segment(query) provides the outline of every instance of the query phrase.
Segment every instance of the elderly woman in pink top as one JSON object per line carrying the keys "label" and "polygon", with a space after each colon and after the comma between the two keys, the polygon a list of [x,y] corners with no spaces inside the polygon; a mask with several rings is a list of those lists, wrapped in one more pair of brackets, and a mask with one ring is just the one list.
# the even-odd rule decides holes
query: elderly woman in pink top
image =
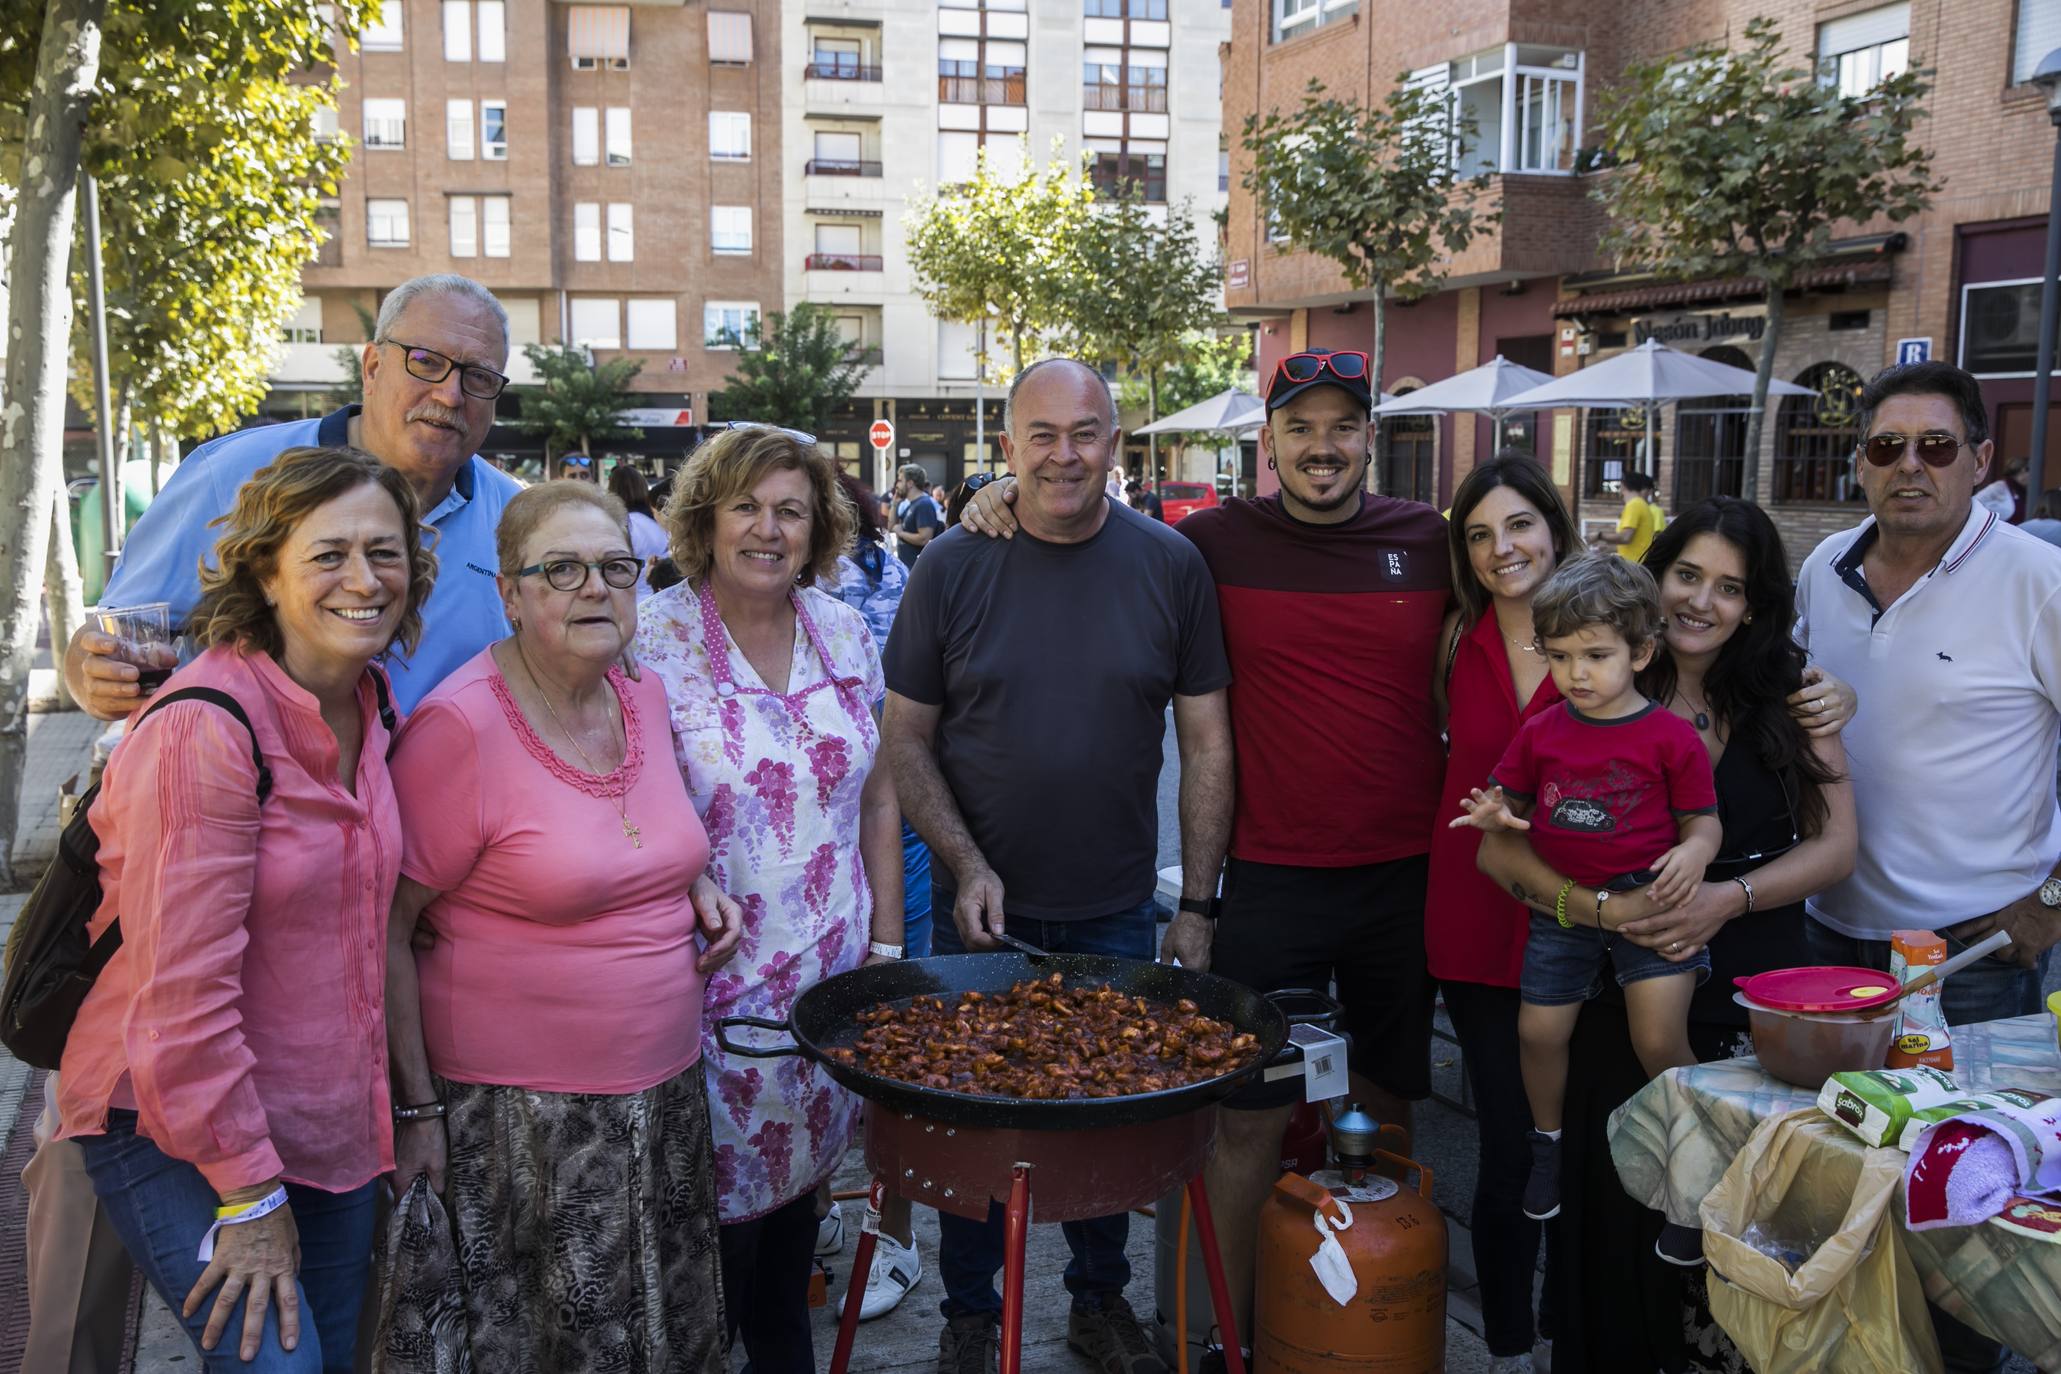
{"label": "elderly woman in pink top", "polygon": [[349,1371],[371,1249],[374,1179],[392,1165],[382,994],[384,925],[401,855],[399,824],[386,761],[391,716],[374,658],[395,643],[413,647],[436,564],[418,542],[418,503],[400,474],[351,449],[290,449],[241,488],[191,625],[205,652],[170,678],[156,698],[205,687],[235,703],[249,727],[220,700],[173,700],[137,718],[109,764],[93,811],[103,897],[92,934],[119,920],[123,942],[80,1009],[61,1065],[62,1134],[79,1138],[93,1184],[136,1264],[184,1322],[207,1370]]}
{"label": "elderly woman in pink top", "polygon": [[[701,1048],[703,977],[726,961],[739,936],[739,912],[706,875],[709,841],[671,756],[665,691],[652,675],[633,681],[618,665],[635,629],[638,571],[621,504],[586,481],[530,487],[509,502],[498,530],[499,583],[513,632],[455,671],[414,711],[392,761],[406,841],[389,933],[387,1013],[395,1079],[397,1190],[426,1171],[454,1217],[471,1366],[482,1371],[719,1371],[723,1352],[715,1186]],[[418,922],[436,937],[416,950]]]}

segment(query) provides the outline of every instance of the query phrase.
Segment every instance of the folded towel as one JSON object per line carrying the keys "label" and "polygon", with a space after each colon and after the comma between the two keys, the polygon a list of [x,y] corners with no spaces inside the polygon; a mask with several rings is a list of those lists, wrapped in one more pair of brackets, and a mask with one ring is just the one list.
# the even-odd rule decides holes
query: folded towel
{"label": "folded towel", "polygon": [[1974,1225],[1997,1215],[2021,1192],[2046,1192],[2061,1187],[2061,1099],[2049,1099],[2029,1108],[1998,1107],[1966,1113],[1933,1125],[1915,1139],[1906,1173],[1906,1217],[1912,1230]]}

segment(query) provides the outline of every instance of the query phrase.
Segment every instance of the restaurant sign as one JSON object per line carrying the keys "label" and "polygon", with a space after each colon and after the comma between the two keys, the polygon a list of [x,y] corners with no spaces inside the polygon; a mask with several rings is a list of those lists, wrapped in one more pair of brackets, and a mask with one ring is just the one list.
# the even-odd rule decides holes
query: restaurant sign
{"label": "restaurant sign", "polygon": [[1758,342],[1763,336],[1766,326],[1765,315],[1720,314],[1684,314],[1636,321],[1634,326],[1636,342],[1642,344],[1651,339],[1670,345],[1720,342],[1741,339]]}

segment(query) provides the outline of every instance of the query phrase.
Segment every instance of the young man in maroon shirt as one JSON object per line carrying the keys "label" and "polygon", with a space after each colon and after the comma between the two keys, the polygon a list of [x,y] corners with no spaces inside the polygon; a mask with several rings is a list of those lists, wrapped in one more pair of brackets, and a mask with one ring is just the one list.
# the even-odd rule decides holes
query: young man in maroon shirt
{"label": "young man in maroon shirt", "polygon": [[[1229,695],[1236,754],[1236,802],[1220,911],[1185,901],[1167,933],[1160,957],[1218,972],[1260,989],[1336,984],[1351,1045],[1353,1093],[1379,1121],[1411,1125],[1411,1103],[1429,1094],[1429,1044],[1434,994],[1423,944],[1426,865],[1444,766],[1430,689],[1450,584],[1444,520],[1429,505],[1367,494],[1371,399],[1365,354],[1313,350],[1284,358],[1269,379],[1260,452],[1280,478],[1280,494],[1195,512],[1175,528],[1199,547],[1216,583],[1233,680]],[[1250,1340],[1253,1253],[1259,1211],[1275,1179],[1287,1117],[1302,1091],[1299,1077],[1246,1090],[1228,1100],[1206,1176],[1239,1330]],[[1012,534],[1010,483],[997,483],[968,506],[965,523],[986,534]]]}

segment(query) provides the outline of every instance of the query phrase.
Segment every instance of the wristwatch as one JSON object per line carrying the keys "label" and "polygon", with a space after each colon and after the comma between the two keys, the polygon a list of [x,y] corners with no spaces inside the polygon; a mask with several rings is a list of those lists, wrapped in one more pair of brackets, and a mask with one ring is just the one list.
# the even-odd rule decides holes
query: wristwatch
{"label": "wristwatch", "polygon": [[1610,890],[1599,886],[1596,890],[1595,909],[1596,927],[1599,931],[1604,929],[1604,904],[1612,895]]}
{"label": "wristwatch", "polygon": [[2042,905],[2051,908],[2061,908],[2061,877],[2050,877],[2038,888],[2038,897]]}
{"label": "wristwatch", "polygon": [[904,957],[904,946],[900,944],[891,944],[873,940],[869,945],[869,953],[890,959],[899,960]]}
{"label": "wristwatch", "polygon": [[1211,921],[1218,920],[1222,899],[1213,897],[1207,899],[1182,897],[1178,902],[1177,907],[1180,912],[1199,915]]}

